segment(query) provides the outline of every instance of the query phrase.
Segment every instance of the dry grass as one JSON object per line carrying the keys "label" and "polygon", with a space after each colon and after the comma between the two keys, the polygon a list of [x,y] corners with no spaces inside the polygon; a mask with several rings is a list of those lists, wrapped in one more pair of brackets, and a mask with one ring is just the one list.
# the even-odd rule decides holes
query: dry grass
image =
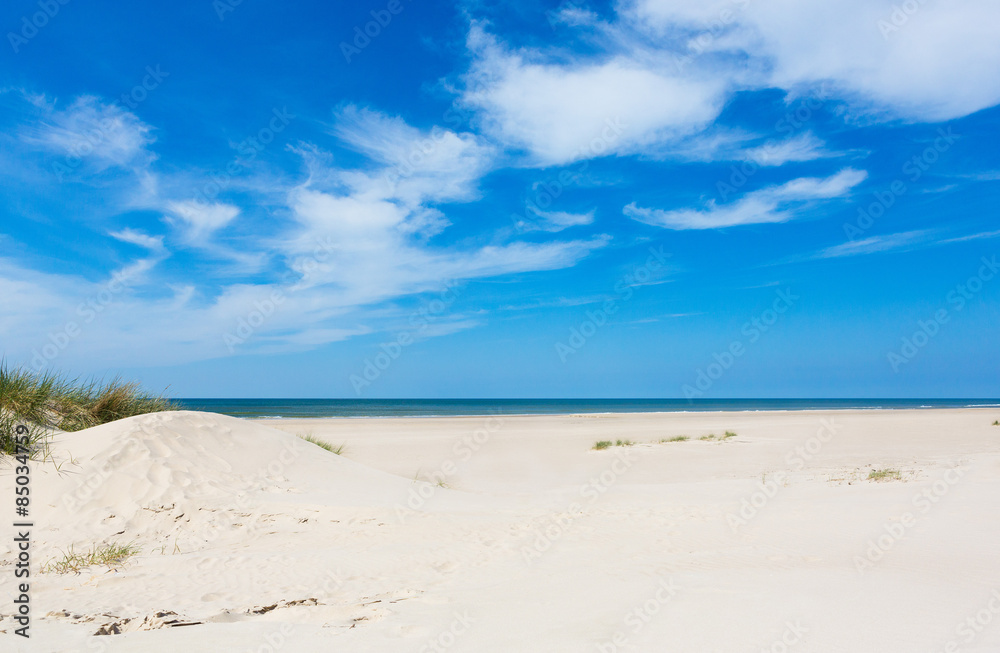
{"label": "dry grass", "polygon": [[139,548],[133,544],[124,544],[112,543],[98,546],[94,544],[88,552],[78,554],[72,547],[64,553],[62,558],[50,561],[41,568],[41,573],[59,573],[78,572],[86,567],[97,566],[118,567],[125,563],[128,559],[139,553]]}
{"label": "dry grass", "polygon": [[884,469],[875,469],[871,470],[866,480],[877,482],[895,480],[903,480],[900,471],[893,469],[886,468]]}

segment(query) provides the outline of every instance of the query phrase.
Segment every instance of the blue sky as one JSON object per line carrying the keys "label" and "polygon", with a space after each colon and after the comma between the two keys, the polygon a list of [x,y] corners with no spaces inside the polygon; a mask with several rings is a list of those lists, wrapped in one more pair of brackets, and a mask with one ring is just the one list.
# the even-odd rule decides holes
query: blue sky
{"label": "blue sky", "polygon": [[614,3],[440,3],[405,0],[341,3],[208,0],[160,4],[19,0],[4,4],[0,94],[0,300],[0,348],[7,361],[91,377],[120,373],[177,396],[426,397],[1000,397],[998,200],[1000,196],[1000,7],[988,0],[953,3],[631,0]]}

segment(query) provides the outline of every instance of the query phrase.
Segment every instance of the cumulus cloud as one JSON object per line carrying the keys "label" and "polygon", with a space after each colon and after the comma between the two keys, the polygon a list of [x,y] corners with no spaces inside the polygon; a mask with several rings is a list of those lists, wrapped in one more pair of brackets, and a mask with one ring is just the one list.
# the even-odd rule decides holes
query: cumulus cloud
{"label": "cumulus cloud", "polygon": [[487,133],[509,145],[527,150],[540,165],[560,164],[609,154],[634,152],[659,141],[690,133],[714,120],[723,106],[728,79],[678,76],[658,66],[650,66],[625,56],[615,56],[603,61],[578,61],[567,64],[545,62],[544,58],[523,52],[513,52],[476,24],[470,33],[469,44],[477,59],[466,78],[465,103],[481,111]]}
{"label": "cumulus cloud", "polygon": [[816,201],[842,197],[867,177],[867,172],[850,168],[846,168],[828,178],[799,178],[781,185],[768,187],[748,193],[738,200],[727,205],[718,205],[713,199],[702,209],[687,209],[665,210],[639,207],[634,201],[623,209],[624,214],[633,219],[647,224],[676,230],[695,229],[713,229],[752,224],[785,222],[794,218],[798,212]]}
{"label": "cumulus cloud", "polygon": [[[961,117],[1000,103],[1000,44],[995,27],[1000,21],[1000,5],[990,0],[943,3],[852,0],[836,4],[817,0],[776,0],[772,2],[680,0],[625,0],[607,22],[588,12],[573,10],[555,14],[560,27],[589,40],[585,53],[569,54],[564,49],[537,47],[515,48],[474,22],[467,42],[474,61],[466,77],[463,101],[478,110],[487,133],[506,146],[527,151],[536,165],[551,165],[611,154],[636,153],[669,156],[676,145],[683,152],[686,140],[712,126],[726,103],[742,90],[784,89],[791,97],[822,85],[832,91],[831,99],[871,118],[940,121]],[[783,155],[771,158],[768,166],[820,157],[817,143],[804,136],[785,143]],[[620,120],[625,129],[612,143],[599,143],[608,119]]]}

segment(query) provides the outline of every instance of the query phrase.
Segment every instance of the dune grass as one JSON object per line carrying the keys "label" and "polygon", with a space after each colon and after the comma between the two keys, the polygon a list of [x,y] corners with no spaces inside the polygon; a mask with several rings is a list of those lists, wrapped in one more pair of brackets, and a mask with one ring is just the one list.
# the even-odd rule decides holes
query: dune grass
{"label": "dune grass", "polygon": [[597,450],[604,450],[614,446],[622,447],[625,446],[634,446],[636,442],[626,439],[617,439],[616,441],[604,440],[596,442],[592,449]]}
{"label": "dune grass", "polygon": [[1000,426],[1000,420],[996,420],[993,422],[993,426]]}
{"label": "dune grass", "polygon": [[93,545],[89,551],[82,553],[77,553],[72,546],[64,553],[62,559],[55,559],[45,564],[41,569],[41,573],[59,573],[78,572],[86,567],[97,566],[117,567],[123,564],[130,558],[139,553],[139,547],[131,543],[126,544],[110,543],[112,544]]}
{"label": "dune grass", "polygon": [[0,360],[0,454],[12,455],[16,449],[14,437],[18,424],[29,428],[32,451],[36,452],[41,448],[45,430],[75,431],[140,414],[177,409],[176,405],[164,397],[147,393],[136,383],[115,378],[110,381],[82,381],[51,372],[34,372],[21,368],[11,368]]}
{"label": "dune grass", "polygon": [[325,441],[319,439],[310,434],[302,435],[300,433],[299,437],[306,441],[311,443],[337,455],[341,455],[346,445],[342,444],[335,446]]}
{"label": "dune grass", "polygon": [[884,469],[875,469],[871,470],[866,480],[874,481],[903,480],[900,471],[894,469],[886,468]]}
{"label": "dune grass", "polygon": [[729,430],[725,431],[724,436],[720,439],[725,440],[737,436],[736,432],[728,431]]}
{"label": "dune grass", "polygon": [[700,441],[712,441],[716,439],[716,436],[713,434],[707,434],[709,435],[704,435],[699,438]]}
{"label": "dune grass", "polygon": [[687,435],[680,435],[669,438],[665,438],[660,440],[661,443],[680,442],[686,441],[690,439]]}

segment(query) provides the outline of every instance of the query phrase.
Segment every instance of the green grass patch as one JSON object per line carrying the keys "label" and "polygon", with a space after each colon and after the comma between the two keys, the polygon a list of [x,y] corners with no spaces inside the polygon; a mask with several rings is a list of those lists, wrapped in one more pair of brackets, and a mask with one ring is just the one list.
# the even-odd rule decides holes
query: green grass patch
{"label": "green grass patch", "polygon": [[1000,420],[997,420],[993,422],[993,426],[1000,426]]}
{"label": "green grass patch", "polygon": [[602,450],[607,449],[615,445],[611,440],[603,440],[595,443],[593,447],[594,450]]}
{"label": "green grass patch", "polygon": [[871,470],[866,480],[873,481],[903,480],[901,474],[898,470],[887,468],[883,469],[875,469]]}
{"label": "green grass patch", "polygon": [[725,431],[724,436],[720,439],[724,440],[738,436],[737,435],[737,433],[730,431],[726,430],[728,431]]}
{"label": "green grass patch", "polygon": [[661,443],[678,442],[682,442],[686,441],[690,439],[687,435],[680,435],[669,438],[661,439],[660,441]]}
{"label": "green grass patch", "polygon": [[311,443],[337,455],[341,455],[344,450],[345,444],[340,444],[339,446],[335,446],[325,441],[319,439],[309,434],[305,435],[299,435],[299,437],[306,441]]}
{"label": "green grass patch", "polygon": [[117,567],[122,565],[130,558],[139,553],[139,547],[133,544],[124,544],[112,543],[98,546],[94,544],[89,551],[82,553],[77,553],[73,547],[63,553],[63,558],[51,560],[42,567],[41,573],[59,573],[78,572],[86,567],[98,566]]}
{"label": "green grass patch", "polygon": [[713,434],[707,434],[709,435],[704,435],[699,438],[700,441],[712,441],[716,439],[716,436]]}
{"label": "green grass patch", "polygon": [[0,454],[12,455],[16,448],[14,437],[17,425],[23,425],[29,429],[30,448],[33,456],[43,450],[45,430],[75,431],[137,415],[168,410],[176,410],[178,406],[164,397],[147,393],[136,383],[115,378],[108,382],[73,379],[51,372],[34,372],[21,368],[11,368],[0,361]]}
{"label": "green grass patch", "polygon": [[623,440],[619,439],[615,441],[615,446],[632,446],[636,444],[636,443],[632,441],[627,439]]}

